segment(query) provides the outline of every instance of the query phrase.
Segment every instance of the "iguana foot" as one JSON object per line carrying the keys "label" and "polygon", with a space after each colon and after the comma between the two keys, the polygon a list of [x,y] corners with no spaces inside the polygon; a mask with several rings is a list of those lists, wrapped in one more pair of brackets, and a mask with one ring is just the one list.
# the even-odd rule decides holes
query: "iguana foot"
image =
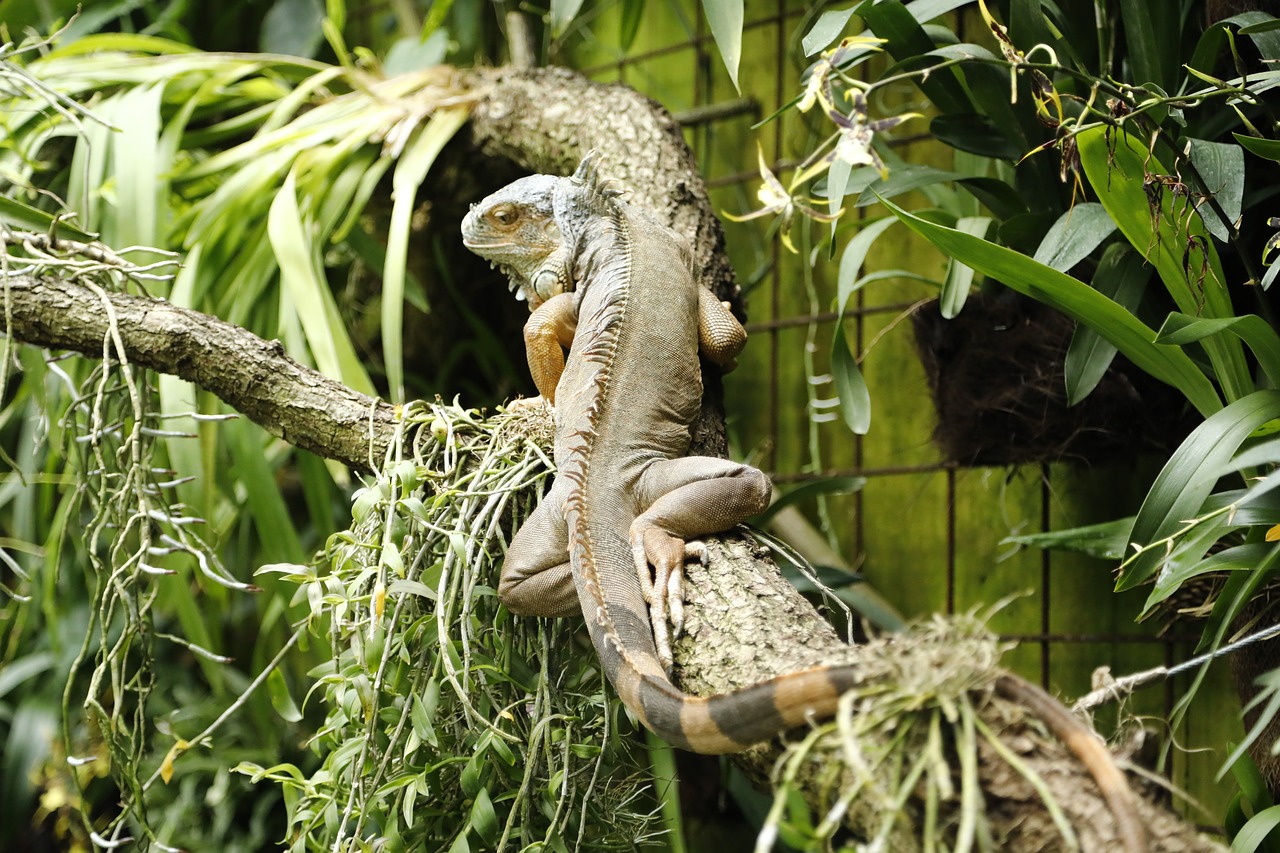
{"label": "iguana foot", "polygon": [[697,558],[705,563],[707,548],[700,542],[686,542],[665,532],[656,526],[644,525],[633,525],[630,536],[633,558],[644,597],[649,606],[650,621],[653,629],[656,650],[661,665],[669,672],[673,664],[671,641],[680,634],[683,627],[683,611],[684,561],[689,558]]}

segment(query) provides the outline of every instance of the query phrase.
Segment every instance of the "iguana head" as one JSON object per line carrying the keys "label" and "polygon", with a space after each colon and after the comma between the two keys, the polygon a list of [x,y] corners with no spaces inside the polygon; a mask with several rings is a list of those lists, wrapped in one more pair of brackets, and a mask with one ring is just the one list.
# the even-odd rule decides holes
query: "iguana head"
{"label": "iguana head", "polygon": [[473,205],[462,224],[463,243],[467,248],[486,259],[508,276],[511,288],[519,298],[527,298],[533,307],[562,292],[573,288],[565,256],[563,235],[554,215],[554,198],[556,187],[562,179],[544,175],[534,175],[516,181]]}

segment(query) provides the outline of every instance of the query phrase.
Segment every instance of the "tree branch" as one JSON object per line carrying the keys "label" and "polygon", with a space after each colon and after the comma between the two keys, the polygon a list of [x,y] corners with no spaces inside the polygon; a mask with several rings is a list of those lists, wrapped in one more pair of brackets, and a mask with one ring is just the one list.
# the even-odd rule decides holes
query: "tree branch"
{"label": "tree branch", "polygon": [[352,390],[293,360],[278,341],[268,341],[223,320],[158,299],[119,293],[108,293],[110,311],[95,291],[70,281],[16,277],[7,282],[9,326],[2,330],[15,340],[51,349],[69,350],[100,358],[109,335],[110,316],[114,316],[124,354],[111,347],[112,357],[179,377],[217,395],[229,406],[288,443],[363,471],[382,459],[394,435],[395,410],[390,404]]}

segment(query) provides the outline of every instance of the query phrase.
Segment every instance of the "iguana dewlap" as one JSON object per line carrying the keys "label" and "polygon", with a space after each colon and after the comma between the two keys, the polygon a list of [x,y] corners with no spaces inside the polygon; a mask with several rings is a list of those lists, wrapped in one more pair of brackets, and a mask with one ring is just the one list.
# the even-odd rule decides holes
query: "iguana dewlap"
{"label": "iguana dewlap", "polygon": [[726,530],[765,508],[771,484],[760,470],[723,459],[686,455],[702,395],[699,354],[730,367],[746,336],[728,310],[696,281],[687,244],[675,232],[628,205],[601,184],[589,155],[571,179],[536,175],[513,183],[475,206],[463,222],[464,243],[472,250],[502,267],[535,307],[525,331],[530,365],[541,395],[555,403],[557,476],[551,490],[510,543],[497,595],[514,613],[547,616],[584,615],[604,670],[628,708],[651,730],[673,744],[699,752],[717,753],[741,749],[816,715],[829,715],[852,677],[847,669],[816,669],[786,675],[731,693],[701,699],[680,692],[668,679],[670,625],[679,626],[683,561],[702,552],[692,539]]}

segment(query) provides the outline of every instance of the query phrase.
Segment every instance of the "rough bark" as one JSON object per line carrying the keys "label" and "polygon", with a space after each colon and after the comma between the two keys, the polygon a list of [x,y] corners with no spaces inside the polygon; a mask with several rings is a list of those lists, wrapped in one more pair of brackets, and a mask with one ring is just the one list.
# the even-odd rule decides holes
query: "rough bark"
{"label": "rough bark", "polygon": [[[101,295],[74,283],[18,278],[9,281],[6,334],[24,343],[100,356],[108,350],[109,318],[130,362],[182,377],[211,392],[273,434],[316,453],[363,470],[395,439],[395,410],[383,402],[354,392],[293,361],[278,342],[266,341],[228,323],[154,299],[120,294]],[[736,292],[723,251],[723,236],[678,128],[662,108],[624,88],[591,84],[567,71],[463,71],[463,83],[483,90],[471,131],[480,148],[509,157],[532,169],[566,173],[589,147],[600,149],[607,171],[632,188],[632,201],[650,207],[690,237],[707,279],[725,297]],[[842,643],[822,617],[782,577],[768,556],[737,540],[716,548],[711,570],[690,566],[687,636],[675,647],[680,681],[691,693],[708,693],[740,686],[786,671],[822,663],[865,663],[868,655],[885,655],[886,645],[852,646]],[[1020,725],[1029,731],[1036,721],[992,697],[983,707],[1014,736],[1012,748],[1038,767],[1090,850],[1112,850],[1112,820],[1089,775],[1069,756],[1042,737],[1017,739]],[[984,756],[980,771],[994,830],[1006,839],[1006,850],[1055,849],[1058,837],[1037,794],[997,757]],[[1157,850],[1219,849],[1199,839],[1192,825],[1156,806],[1143,805]],[[747,752],[740,760],[756,776],[767,777],[776,756],[774,745]],[[712,432],[716,416],[704,411]]]}
{"label": "rough bark", "polygon": [[132,364],[175,375],[213,393],[238,412],[289,443],[360,470],[369,470],[371,460],[381,460],[394,436],[395,410],[390,404],[355,391],[293,360],[278,341],[267,341],[242,328],[203,313],[176,306],[164,300],[119,293],[100,293],[70,281],[17,277],[9,280],[7,287],[8,334],[12,339],[46,348],[79,352],[90,356],[122,358],[112,340],[117,337],[123,345],[123,357]]}

